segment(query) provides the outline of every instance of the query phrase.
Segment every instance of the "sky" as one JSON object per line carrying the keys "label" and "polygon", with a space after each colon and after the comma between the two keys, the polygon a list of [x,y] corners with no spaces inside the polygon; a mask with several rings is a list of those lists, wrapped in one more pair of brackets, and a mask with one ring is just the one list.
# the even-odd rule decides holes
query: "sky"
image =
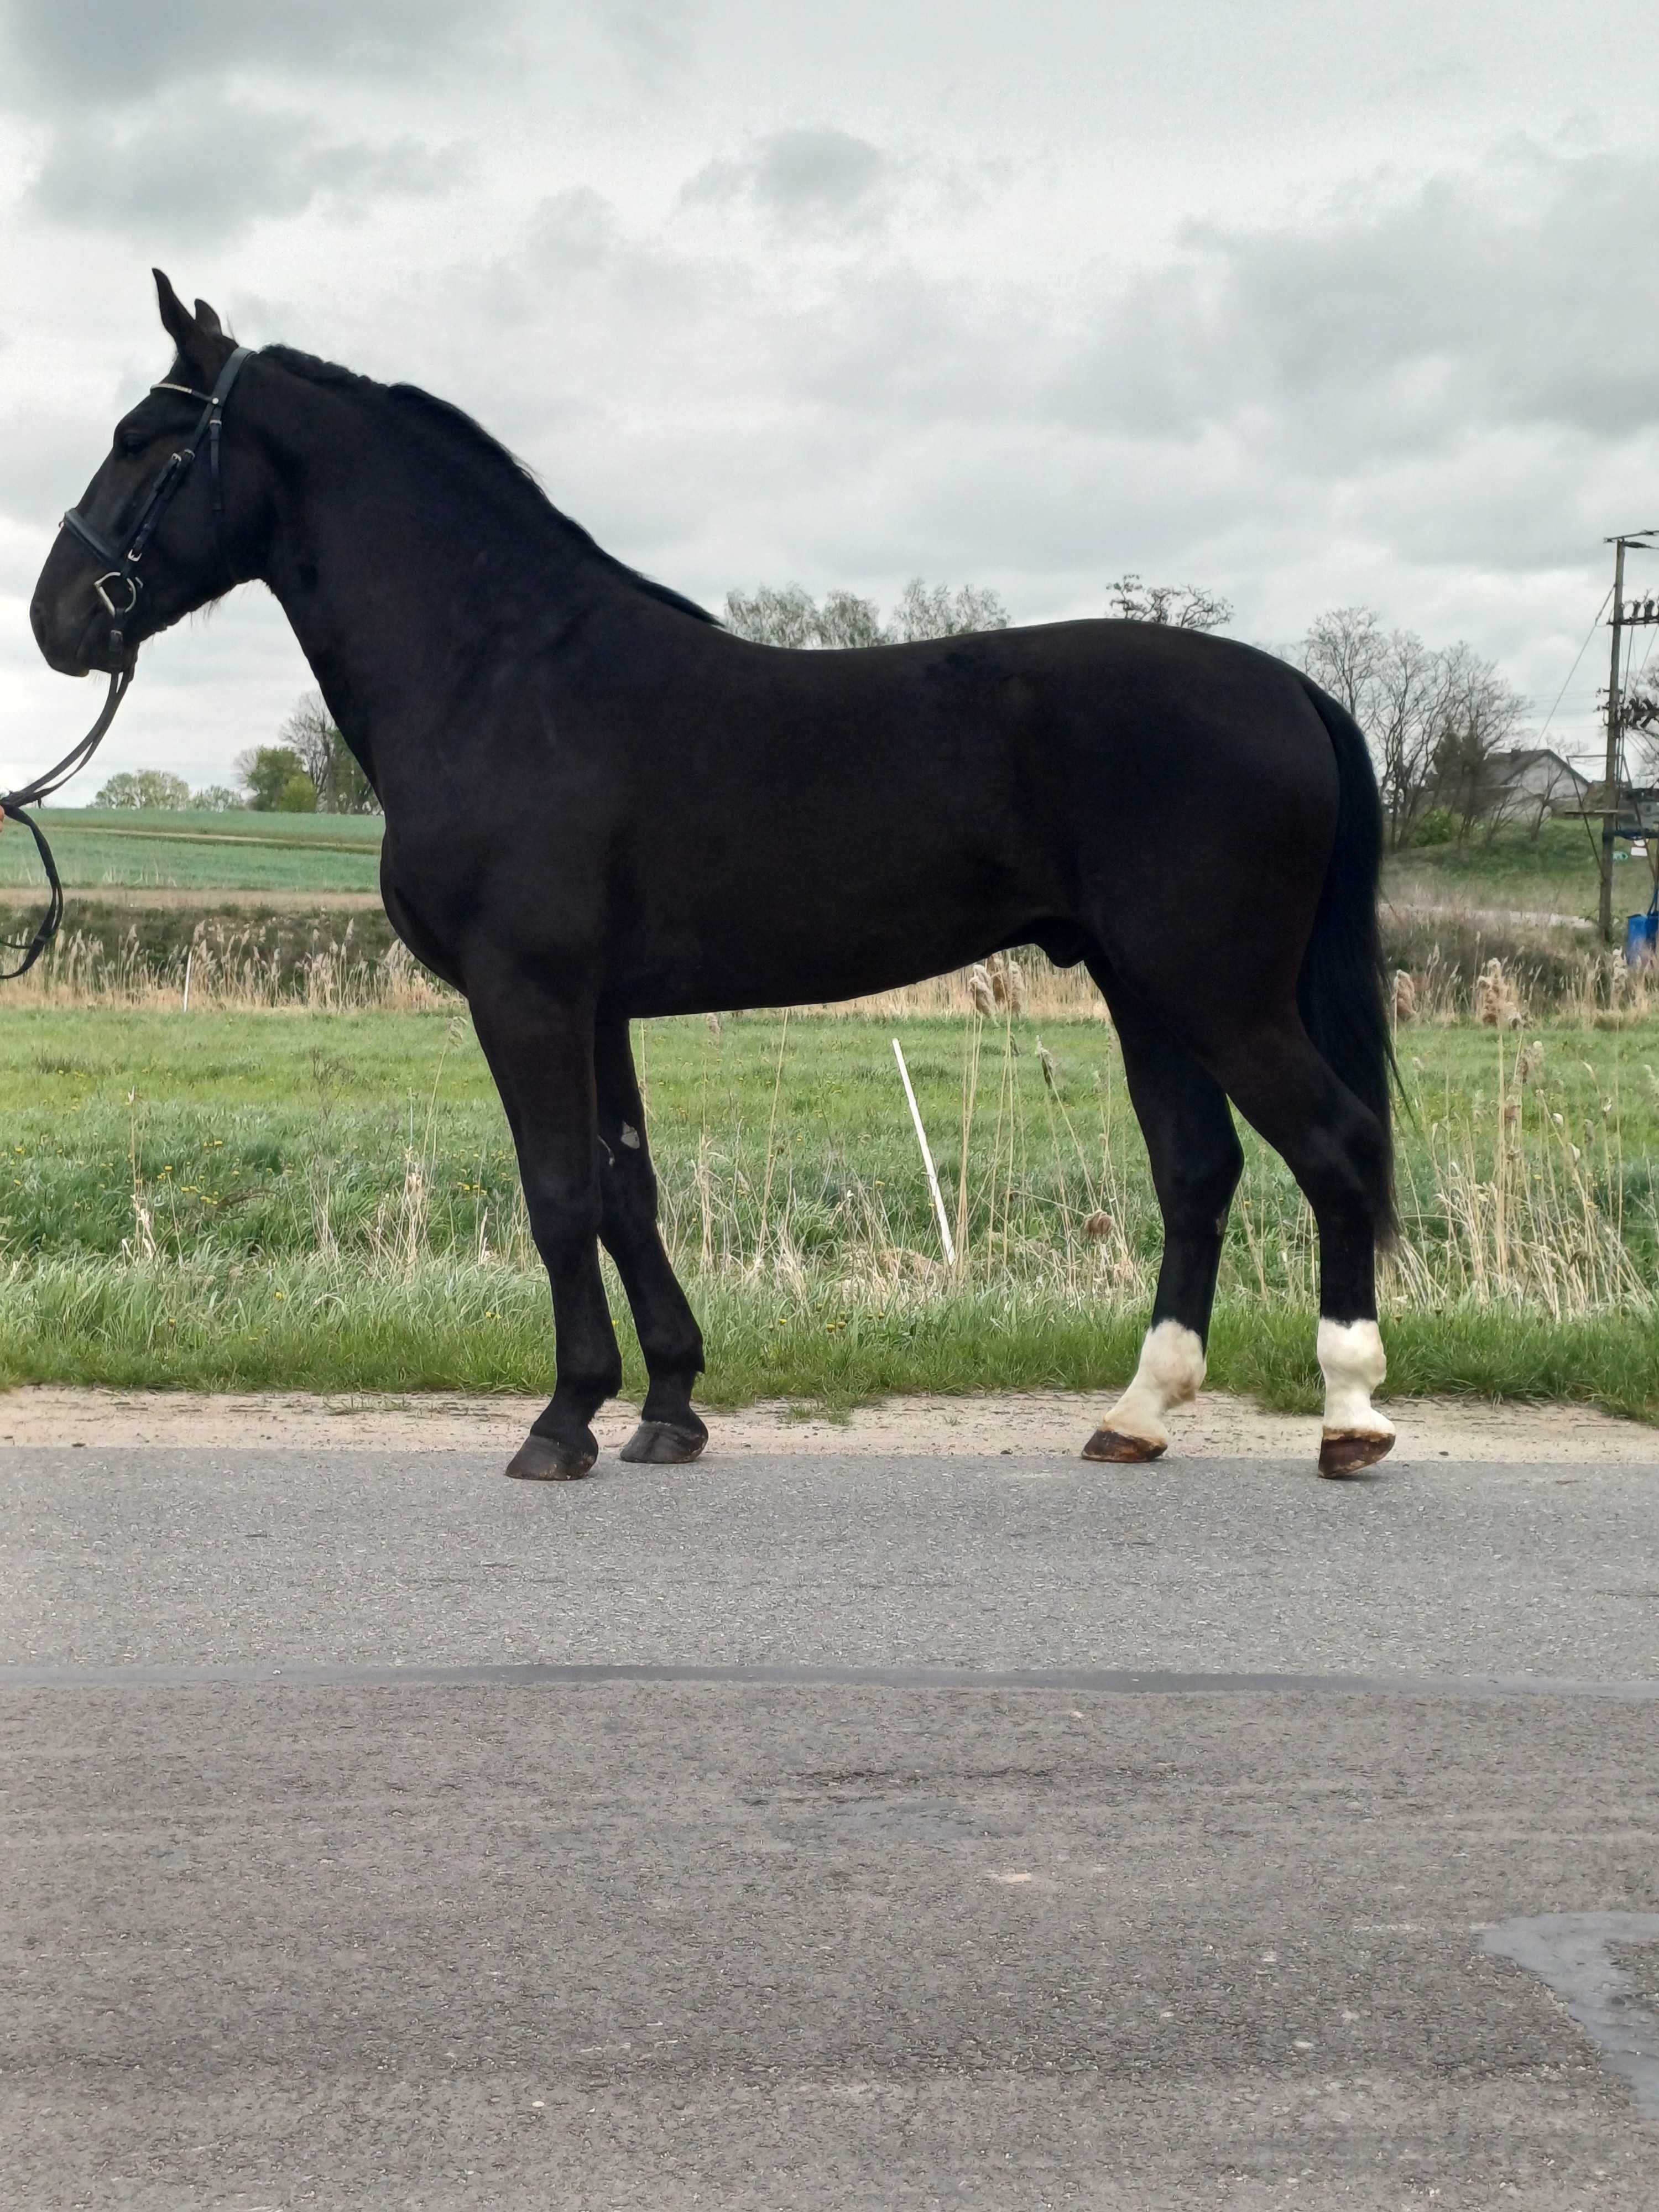
{"label": "sky", "polygon": [[[1659,523],[1659,307],[1648,268],[1659,177],[1653,130],[1659,37],[1647,4],[1328,0],[845,0],[811,10],[769,0],[172,0],[160,11],[94,0],[0,0],[0,775],[10,781],[68,748],[97,702],[38,659],[27,604],[57,523],[102,458],[114,420],[167,365],[149,270],[211,301],[244,343],[283,342],[455,400],[535,467],[552,499],[619,556],[709,605],[762,581],[852,588],[889,604],[908,577],[995,586],[1018,623],[1105,613],[1108,582],[1126,569],[1226,593],[1239,636],[1287,646],[1325,609],[1363,603],[1437,645],[1467,639],[1528,696],[1535,730],[1571,754],[1594,750],[1611,533]],[[270,742],[310,675],[274,601],[256,584],[144,648],[132,694],[91,776],[147,764],[214,783],[246,745]],[[1632,556],[1629,588],[1659,591],[1659,553]]]}

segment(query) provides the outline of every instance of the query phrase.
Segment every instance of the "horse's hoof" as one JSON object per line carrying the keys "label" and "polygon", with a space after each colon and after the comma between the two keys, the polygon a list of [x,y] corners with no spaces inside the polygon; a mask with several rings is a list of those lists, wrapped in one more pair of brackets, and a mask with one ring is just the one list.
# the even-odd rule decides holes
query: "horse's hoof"
{"label": "horse's hoof", "polygon": [[1147,1463],[1162,1456],[1167,1447],[1163,1443],[1103,1428],[1096,1431],[1083,1449],[1082,1456],[1086,1461],[1111,1463]]}
{"label": "horse's hoof", "polygon": [[1348,1434],[1325,1435],[1322,1440],[1318,1465],[1320,1477],[1340,1480],[1354,1475],[1382,1460],[1392,1449],[1395,1440],[1394,1434]]}
{"label": "horse's hoof", "polygon": [[532,1432],[505,1469],[507,1476],[514,1479],[545,1481],[570,1481],[584,1478],[596,1463],[598,1448],[590,1435],[582,1447],[574,1452],[556,1440]]}
{"label": "horse's hoof", "polygon": [[688,1462],[699,1457],[708,1441],[708,1431],[700,1424],[695,1430],[658,1420],[642,1420],[628,1443],[622,1448],[620,1457],[630,1463],[673,1464]]}

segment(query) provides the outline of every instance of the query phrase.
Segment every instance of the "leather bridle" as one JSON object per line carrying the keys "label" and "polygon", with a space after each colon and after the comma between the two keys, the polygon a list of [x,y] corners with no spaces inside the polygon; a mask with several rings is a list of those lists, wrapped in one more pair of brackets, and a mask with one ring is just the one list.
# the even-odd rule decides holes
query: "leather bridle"
{"label": "leather bridle", "polygon": [[[231,353],[209,394],[186,386],[163,381],[150,390],[179,393],[202,402],[202,411],[187,441],[171,454],[146,499],[123,551],[75,508],[64,513],[61,524],[105,566],[93,586],[112,619],[110,656],[118,662],[124,648],[123,623],[135,609],[143,582],[137,572],[144,553],[170,503],[183,485],[206,440],[209,456],[213,512],[222,552],[223,504],[220,453],[223,404],[252,349],[240,346]],[[125,592],[125,602],[118,605],[108,587]]]}
{"label": "leather bridle", "polygon": [[222,557],[225,555],[220,446],[224,403],[252,349],[234,348],[208,394],[172,381],[156,384],[151,391],[174,392],[201,401],[202,410],[187,441],[173,453],[145,498],[133,529],[125,535],[125,552],[75,508],[64,513],[61,525],[102,564],[92,587],[110,617],[109,650],[112,665],[106,701],[93,726],[60,761],[19,790],[0,795],[0,819],[15,818],[30,830],[47,877],[48,908],[28,941],[0,939],[0,946],[23,952],[19,965],[0,973],[0,981],[22,975],[35,963],[61,925],[64,904],[61,884],[47,841],[27,809],[46,799],[88,763],[111,725],[133,678],[134,665],[125,656],[124,625],[137,606],[143,582],[137,570],[156,529],[207,441],[213,512]]}

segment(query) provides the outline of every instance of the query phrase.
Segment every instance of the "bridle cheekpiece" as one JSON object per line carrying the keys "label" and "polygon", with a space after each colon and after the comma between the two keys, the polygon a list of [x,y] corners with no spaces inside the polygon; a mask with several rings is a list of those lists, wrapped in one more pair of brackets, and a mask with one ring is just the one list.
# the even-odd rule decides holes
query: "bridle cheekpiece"
{"label": "bridle cheekpiece", "polygon": [[[222,546],[223,503],[220,452],[223,405],[252,349],[240,346],[231,352],[210,392],[205,395],[188,386],[163,381],[150,387],[152,392],[176,392],[202,402],[202,410],[187,441],[171,454],[147,498],[123,551],[75,508],[65,512],[61,525],[104,565],[93,586],[112,619],[111,658],[118,661],[124,649],[123,625],[136,606],[143,582],[137,572],[144,553],[172,500],[179,491],[207,441],[213,511]],[[109,587],[126,595],[119,604]]]}
{"label": "bridle cheekpiece", "polygon": [[152,386],[151,391],[176,392],[202,402],[202,411],[187,441],[173,453],[149,492],[123,550],[74,508],[64,514],[61,525],[102,564],[92,586],[111,617],[109,690],[94,726],[64,758],[21,788],[0,795],[0,822],[14,817],[30,831],[47,878],[48,905],[29,940],[0,939],[0,945],[23,954],[20,965],[0,972],[0,980],[9,980],[27,971],[40,957],[61,923],[64,906],[61,883],[48,843],[28,809],[45,800],[87,764],[107,731],[132,679],[133,668],[125,662],[123,624],[137,606],[142,582],[137,571],[150,539],[207,441],[213,511],[222,557],[225,557],[220,448],[223,405],[252,349],[237,346],[229,356],[209,393],[167,381]]}

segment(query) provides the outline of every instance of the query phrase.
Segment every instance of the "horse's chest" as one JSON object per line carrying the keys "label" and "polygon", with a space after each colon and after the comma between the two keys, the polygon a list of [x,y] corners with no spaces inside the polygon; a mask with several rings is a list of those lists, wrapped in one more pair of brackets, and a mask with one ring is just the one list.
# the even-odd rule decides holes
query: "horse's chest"
{"label": "horse's chest", "polygon": [[408,870],[399,868],[398,854],[389,830],[382,847],[380,873],[382,898],[391,924],[398,937],[421,963],[457,989],[463,988],[451,930],[445,927],[442,903],[422,896],[418,878],[411,881]]}

